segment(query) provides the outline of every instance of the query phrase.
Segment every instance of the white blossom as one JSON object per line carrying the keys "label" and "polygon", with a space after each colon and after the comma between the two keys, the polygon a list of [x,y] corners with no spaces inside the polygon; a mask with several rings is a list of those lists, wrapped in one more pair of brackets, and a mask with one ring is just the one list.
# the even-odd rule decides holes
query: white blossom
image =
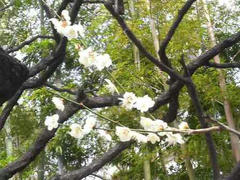
{"label": "white blossom", "polygon": [[104,80],[108,83],[107,84],[106,88],[112,93],[117,92],[119,94],[118,90],[114,84],[108,79],[106,79]]}
{"label": "white blossom", "polygon": [[80,51],[79,52],[79,62],[85,66],[87,68],[91,66],[95,63],[97,54],[98,53],[94,52],[92,47],[90,47],[84,50]]}
{"label": "white blossom", "polygon": [[80,36],[84,37],[84,31],[85,33],[83,26],[79,23],[80,24],[76,24],[72,25],[77,32],[78,32]]}
{"label": "white blossom", "polygon": [[189,129],[189,126],[187,122],[181,122],[178,127],[179,127],[180,130],[184,130]]}
{"label": "white blossom", "polygon": [[52,101],[56,107],[58,109],[62,111],[64,110],[64,106],[63,101],[61,98],[54,97],[53,96]]}
{"label": "white blossom", "polygon": [[63,20],[59,20],[55,18],[51,18],[50,20],[54,26],[54,27],[58,33],[66,37],[70,40],[78,37],[78,33],[79,34],[82,36],[84,36],[84,30],[82,25],[80,24],[76,25],[71,25],[69,13],[67,10],[63,10],[62,13]]}
{"label": "white blossom", "polygon": [[70,19],[69,12],[67,10],[63,10],[61,14],[66,21],[70,21]]}
{"label": "white blossom", "polygon": [[166,141],[167,141],[169,145],[174,145],[178,143],[181,144],[185,143],[184,142],[184,141],[181,135],[177,133],[176,134],[170,133],[165,134],[167,135]]}
{"label": "white blossom", "polygon": [[154,106],[155,102],[147,95],[146,95],[142,97],[138,97],[135,104],[134,103],[134,107],[142,112],[144,112],[148,111],[148,109]]}
{"label": "white blossom", "polygon": [[151,118],[141,117],[140,123],[145,130],[151,131],[155,131],[155,132],[164,130],[165,129],[168,127],[167,123],[163,121],[158,119],[153,121],[154,120],[149,119]]}
{"label": "white blossom", "polygon": [[98,130],[100,136],[106,140],[108,141],[112,141],[112,138],[110,134],[103,130]]}
{"label": "white blossom", "polygon": [[153,122],[150,118],[142,117],[141,118],[140,122],[141,126],[145,129],[144,130],[152,131]]}
{"label": "white blossom", "polygon": [[132,138],[136,140],[137,142],[142,143],[147,143],[148,139],[147,141],[147,136],[144,135],[134,131],[132,131]]}
{"label": "white blossom", "polygon": [[134,93],[130,92],[125,92],[123,96],[123,98],[119,98],[122,102],[122,106],[128,110],[131,110],[133,108],[135,101],[136,103],[137,98]]}
{"label": "white blossom", "polygon": [[56,29],[59,34],[65,35],[66,31],[66,29],[69,25],[70,27],[70,22],[66,21],[59,21],[58,19],[54,18],[50,19],[50,20],[53,24],[55,29]]}
{"label": "white blossom", "polygon": [[51,130],[58,127],[58,122],[59,116],[60,115],[56,114],[52,116],[47,116],[44,123],[47,127],[47,128],[50,132]]}
{"label": "white blossom", "polygon": [[96,58],[96,60],[94,64],[99,71],[103,70],[105,67],[108,67],[112,65],[112,61],[109,55],[108,54],[104,54],[102,55],[98,55]]}
{"label": "white blossom", "polygon": [[75,124],[71,124],[70,127],[71,131],[69,133],[72,137],[80,139],[83,138],[83,137],[85,134],[81,126],[81,125],[74,123]]}
{"label": "white blossom", "polygon": [[153,121],[152,126],[152,131],[164,131],[162,130],[167,129],[168,125],[167,123],[161,120],[157,119],[158,120]]}
{"label": "white blossom", "polygon": [[69,39],[69,40],[74,39],[78,37],[78,33],[77,29],[73,26],[67,26],[64,30],[64,31],[63,35]]}
{"label": "white blossom", "polygon": [[155,143],[160,141],[160,139],[157,135],[153,133],[149,133],[147,136],[147,141],[149,141],[153,144],[155,144]]}
{"label": "white blossom", "polygon": [[119,140],[123,142],[131,140],[132,136],[132,132],[129,128],[125,127],[116,126],[116,133],[115,131],[116,135],[121,139]]}
{"label": "white blossom", "polygon": [[96,124],[96,119],[92,117],[89,117],[86,121],[86,122],[83,128],[84,133],[87,134],[93,129]]}

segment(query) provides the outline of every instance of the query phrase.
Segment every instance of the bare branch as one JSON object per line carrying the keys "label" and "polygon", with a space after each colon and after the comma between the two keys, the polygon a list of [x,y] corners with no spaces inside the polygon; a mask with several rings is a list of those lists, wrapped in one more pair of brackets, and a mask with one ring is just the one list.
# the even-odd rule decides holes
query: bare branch
{"label": "bare branch", "polygon": [[53,85],[49,83],[45,83],[44,85],[50,88],[59,92],[66,92],[73,95],[76,95],[77,93],[70,90],[71,89],[66,89],[58,88],[58,87]]}
{"label": "bare branch", "polygon": [[106,8],[118,22],[120,26],[129,39],[136,45],[142,54],[146,57],[154,64],[160,69],[165,72],[169,74],[170,76],[180,80],[184,82],[187,79],[184,79],[181,75],[177,74],[174,70],[170,68],[166,65],[162,63],[157,59],[150,54],[142,44],[136,37],[132,31],[129,28],[121,16],[118,16],[120,15],[116,13],[112,5],[111,1],[107,1],[109,2],[105,2],[104,4]]}
{"label": "bare branch", "polygon": [[88,0],[84,0],[83,3],[90,4],[102,4],[106,2],[102,0],[92,0],[94,1]]}
{"label": "bare branch", "polygon": [[188,11],[192,5],[196,0],[188,0],[184,5],[180,11],[179,9],[178,15],[167,34],[167,35],[160,45],[159,54],[160,58],[162,62],[170,67],[171,67],[171,63],[169,61],[167,56],[166,55],[166,49],[173,36],[175,32],[182,20],[184,16]]}
{"label": "bare branch", "polygon": [[22,94],[23,93],[23,89],[21,87],[16,93],[8,102],[6,106],[3,110],[0,117],[0,132],[4,126],[5,122],[6,122],[7,118],[12,110],[12,109],[16,104],[18,100]]}
{"label": "bare branch", "polygon": [[233,129],[226,125],[216,120],[209,117],[205,118],[209,121],[214,123],[218,125],[222,128],[234,134],[236,134],[240,139],[240,132],[234,129]]}
{"label": "bare branch", "polygon": [[[215,147],[211,134],[208,131],[205,135],[206,140],[208,148],[209,154],[209,155],[211,162],[213,170],[213,179],[215,180],[219,180],[220,175],[219,170],[217,158],[217,155]],[[191,98],[197,112],[198,118],[200,122],[202,128],[208,128],[208,126],[204,118],[204,114],[199,100],[198,97],[195,87],[193,83],[188,83],[190,84],[186,84],[187,88],[188,88],[189,94]]]}
{"label": "bare branch", "polygon": [[[215,56],[221,52],[225,49],[230,47],[239,42],[240,40],[240,32],[239,32],[235,34],[221,42],[198,57],[191,63],[187,65],[187,69],[189,70],[190,74],[194,74],[195,71],[199,68],[203,66]],[[170,100],[172,95],[179,91],[184,85],[181,81],[177,80],[177,81],[173,83],[170,87],[168,91],[165,92],[161,95],[155,100],[155,104],[150,110],[150,112],[152,112],[156,110],[161,106],[167,104]]]}
{"label": "bare branch", "polygon": [[54,177],[52,180],[70,180],[68,179],[74,180],[78,180],[88,176],[89,175],[98,170],[106,164],[111,161],[117,156],[124,150],[131,146],[131,144],[134,142],[130,141],[128,142],[122,142],[118,144],[114,147],[105,153],[104,154],[101,158],[94,160],[87,166],[81,168],[81,169],[73,171],[69,173],[59,176]]}
{"label": "bare branch", "polygon": [[207,62],[205,66],[209,67],[222,68],[240,68],[240,63],[224,63],[220,64],[211,62],[208,62],[208,64]]}
{"label": "bare branch", "polygon": [[31,44],[33,42],[38,39],[53,39],[53,37],[52,36],[48,36],[38,35],[34,37],[29,40],[27,40],[22,43],[18,46],[13,48],[10,48],[5,52],[9,53],[13,53],[11,52],[17,51],[21,49],[25,46]]}
{"label": "bare branch", "polygon": [[188,66],[188,68],[191,74],[192,74],[200,67],[205,65],[208,61],[221,52],[225,49],[230,47],[239,42],[240,40],[240,32],[239,32],[224,40],[209,50],[198,57],[191,63]]}
{"label": "bare branch", "polygon": [[66,10],[67,5],[71,2],[73,2],[73,0],[63,0],[57,12],[57,13],[60,17],[62,12],[65,8]]}

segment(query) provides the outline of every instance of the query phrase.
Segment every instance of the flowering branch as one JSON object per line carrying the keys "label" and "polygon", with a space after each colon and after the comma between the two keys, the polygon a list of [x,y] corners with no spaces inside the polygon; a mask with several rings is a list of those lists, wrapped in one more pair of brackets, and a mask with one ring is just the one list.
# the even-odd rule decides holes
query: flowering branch
{"label": "flowering branch", "polygon": [[123,126],[122,124],[109,118],[102,115],[94,111],[85,105],[84,106],[83,102],[79,103],[75,101],[65,97],[59,94],[52,91],[48,91],[51,93],[58,96],[67,101],[75,104],[81,107],[82,107],[92,113],[103,119],[113,123],[117,125]]}

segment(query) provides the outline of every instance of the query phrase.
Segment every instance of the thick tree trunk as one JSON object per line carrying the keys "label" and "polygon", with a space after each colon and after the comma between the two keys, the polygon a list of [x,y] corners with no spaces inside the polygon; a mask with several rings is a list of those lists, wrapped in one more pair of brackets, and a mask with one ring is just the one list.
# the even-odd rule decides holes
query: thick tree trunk
{"label": "thick tree trunk", "polygon": [[[235,129],[236,129],[234,122],[232,113],[230,103],[227,97],[226,92],[226,85],[224,73],[220,70],[218,70],[219,72],[219,85],[223,96],[224,104],[224,109],[226,117],[227,122],[230,128]],[[212,47],[216,45],[216,41],[213,26],[210,17],[209,11],[208,10],[207,5],[205,0],[202,0],[204,9],[204,11],[207,21],[208,31]],[[231,133],[230,134],[231,143],[233,155],[234,158],[237,162],[240,161],[240,149],[239,138],[235,135]],[[215,64],[216,63],[220,63],[220,59],[219,55],[218,55],[214,57]]]}
{"label": "thick tree trunk", "polygon": [[16,92],[25,80],[27,79],[28,75],[28,71],[27,67],[22,64],[16,59],[10,56],[1,49],[1,46],[0,49],[0,106],[6,101],[10,99]]}

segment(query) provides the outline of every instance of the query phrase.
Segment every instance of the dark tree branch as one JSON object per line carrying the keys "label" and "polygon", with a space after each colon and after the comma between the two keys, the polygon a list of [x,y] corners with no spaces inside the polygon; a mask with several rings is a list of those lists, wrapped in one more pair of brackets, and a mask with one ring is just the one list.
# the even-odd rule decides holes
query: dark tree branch
{"label": "dark tree branch", "polygon": [[82,4],[83,0],[75,0],[71,11],[70,13],[71,21],[72,24],[75,22],[77,15],[80,9],[80,7]]}
{"label": "dark tree branch", "polygon": [[88,4],[102,4],[106,2],[102,0],[92,0],[94,1],[88,0],[84,0],[83,3]]}
{"label": "dark tree branch", "polygon": [[[211,134],[209,132],[205,134],[205,136],[208,148],[209,154],[209,155],[211,162],[213,170],[213,179],[215,180],[219,180],[220,175],[219,170],[218,164],[217,155],[215,147]],[[196,92],[196,90],[193,83],[187,85],[187,86],[189,93],[190,97],[191,95],[192,102],[194,105],[196,109],[198,117],[199,120],[202,128],[208,128],[208,126],[204,118],[204,114]]]}
{"label": "dark tree branch", "polygon": [[171,63],[169,61],[167,56],[166,55],[166,49],[173,36],[175,32],[182,20],[184,16],[188,11],[192,5],[196,0],[188,0],[184,5],[180,11],[179,10],[178,15],[176,19],[172,25],[165,38],[160,45],[159,54],[159,56],[162,62],[170,67],[171,67]]}
{"label": "dark tree branch", "polygon": [[45,69],[55,61],[57,60],[57,57],[52,56],[48,56],[50,57],[44,58],[38,63],[29,69],[29,77],[32,77],[39,73],[41,71]]}
{"label": "dark tree branch", "polygon": [[57,12],[57,13],[60,17],[62,12],[65,8],[66,10],[67,5],[71,2],[73,2],[73,0],[63,0]]}
{"label": "dark tree branch", "polygon": [[166,113],[162,119],[164,119],[162,120],[168,123],[172,122],[176,119],[178,111],[179,105],[178,96],[179,98],[179,92],[175,93],[177,94],[173,94],[170,100],[168,112]]}
{"label": "dark tree branch", "polygon": [[56,91],[61,92],[66,92],[70,94],[74,95],[78,94],[76,92],[69,90],[71,89],[66,89],[58,88],[58,87],[53,85],[49,83],[45,83],[44,85]]}
{"label": "dark tree branch", "polygon": [[240,40],[240,32],[239,32],[224,40],[209,50],[198,57],[191,63],[188,66],[188,68],[191,74],[192,74],[200,67],[205,65],[208,61],[221,52],[225,49],[230,47],[239,42]]}
{"label": "dark tree branch", "polygon": [[[193,105],[194,105],[202,128],[208,128],[208,125],[206,121],[205,122],[204,113],[201,104],[198,98],[197,92],[194,84],[191,79],[190,74],[185,64],[183,58],[182,60],[182,64],[183,64],[187,76],[189,76],[190,83],[186,84],[188,91],[189,94],[192,100]],[[211,132],[207,132],[206,134],[205,132],[206,143],[207,143],[209,155],[213,170],[213,179],[215,180],[219,180],[220,176],[220,174],[218,164],[217,155],[215,147],[214,142],[210,133]]]}
{"label": "dark tree branch", "polygon": [[4,126],[5,122],[6,122],[7,118],[12,110],[12,109],[16,104],[18,100],[22,94],[23,93],[23,89],[21,87],[16,93],[8,102],[8,104],[4,108],[1,114],[0,119],[0,132]]}
{"label": "dark tree branch", "polygon": [[220,68],[240,68],[240,63],[224,63],[220,64],[211,62],[207,62],[205,66],[209,67]]}
{"label": "dark tree branch", "polygon": [[30,44],[36,40],[39,39],[53,39],[53,37],[52,36],[48,36],[38,35],[34,37],[29,40],[24,41],[24,42],[17,46],[12,48],[10,48],[5,52],[10,53],[11,53],[15,51],[17,51],[21,49],[25,46]]}
{"label": "dark tree branch", "polygon": [[118,144],[114,147],[105,153],[104,154],[101,158],[94,160],[87,166],[81,168],[81,169],[73,171],[69,173],[62,175],[54,177],[52,180],[70,180],[68,179],[74,180],[78,180],[88,176],[89,175],[103,167],[103,166],[109,162],[110,162],[124,150],[131,146],[131,144],[134,142],[130,141],[128,142],[122,142]]}
{"label": "dark tree branch", "polygon": [[175,82],[170,86],[169,90],[163,93],[158,97],[156,98],[154,106],[149,110],[149,112],[153,112],[159,108],[160,107],[170,102],[171,98],[173,95],[178,93],[184,85],[181,81],[177,81]]}
{"label": "dark tree branch", "polygon": [[[199,68],[203,66],[215,56],[221,52],[225,49],[230,47],[239,42],[240,40],[240,32],[239,32],[235,34],[221,42],[198,57],[191,63],[187,65],[187,69],[188,69],[191,75]],[[167,104],[170,100],[172,95],[179,91],[184,85],[181,81],[177,80],[177,81],[173,83],[170,87],[168,91],[165,92],[161,95],[155,100],[155,104],[150,110],[150,112],[152,112],[156,110],[161,106]]]}
{"label": "dark tree branch", "polygon": [[52,11],[48,6],[45,1],[41,0],[39,0],[40,4],[44,10],[48,18],[50,19],[54,17],[54,13]]}
{"label": "dark tree branch", "polygon": [[180,80],[184,82],[187,79],[185,79],[180,75],[166,65],[162,63],[157,59],[150,54],[142,44],[136,37],[132,31],[129,28],[121,16],[119,16],[119,14],[115,12],[114,7],[113,9],[112,2],[110,1],[106,2],[104,4],[106,8],[118,22],[120,26],[129,39],[135,44],[143,55],[147,58],[160,69],[165,72],[169,74],[170,76]]}

